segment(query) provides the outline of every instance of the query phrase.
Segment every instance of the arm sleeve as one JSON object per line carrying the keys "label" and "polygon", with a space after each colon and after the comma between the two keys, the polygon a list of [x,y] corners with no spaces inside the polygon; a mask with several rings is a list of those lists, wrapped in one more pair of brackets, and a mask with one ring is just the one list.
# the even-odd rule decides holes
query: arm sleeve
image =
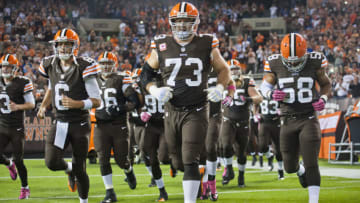
{"label": "arm sleeve", "polygon": [[48,89],[51,90],[51,82],[49,78],[48,83]]}
{"label": "arm sleeve", "polygon": [[98,75],[96,74],[100,73],[100,67],[99,69],[98,65],[96,61],[93,61],[91,64],[86,67],[82,74],[82,75],[84,79],[92,75]]}
{"label": "arm sleeve", "polygon": [[89,96],[89,98],[101,99],[100,94],[100,90],[97,82],[95,77],[88,77],[86,78],[85,79],[85,86],[87,93]]}
{"label": "arm sleeve", "polygon": [[33,89],[33,85],[31,81],[32,80],[27,80],[24,87],[24,92],[23,90],[24,94],[25,94],[32,91]]}
{"label": "arm sleeve", "polygon": [[23,97],[25,101],[25,103],[28,103],[35,104],[35,99],[32,92],[31,91],[26,93],[23,95]]}
{"label": "arm sleeve", "polygon": [[38,68],[39,73],[44,77],[48,78],[49,77],[46,70],[45,71],[44,64],[44,59],[43,59],[40,64]]}

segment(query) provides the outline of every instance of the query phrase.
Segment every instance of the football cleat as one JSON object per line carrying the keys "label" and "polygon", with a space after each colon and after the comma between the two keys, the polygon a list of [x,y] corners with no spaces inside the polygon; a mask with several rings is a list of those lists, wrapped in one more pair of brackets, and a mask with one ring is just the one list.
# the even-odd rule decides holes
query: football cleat
{"label": "football cleat", "polygon": [[30,196],[30,190],[25,188],[21,188],[19,199],[28,199]]}
{"label": "football cleat", "polygon": [[67,173],[68,177],[68,187],[71,192],[75,192],[77,189],[76,178],[73,172],[69,172],[71,173]]}
{"label": "football cleat", "polygon": [[252,164],[250,165],[254,166],[255,166],[255,165],[257,161],[256,155],[253,155],[252,158]]}
{"label": "football cleat", "polygon": [[280,180],[284,180],[284,171],[282,170],[278,170],[278,179]]}
{"label": "football cleat", "polygon": [[225,185],[227,185],[230,181],[230,180],[234,179],[235,176],[234,173],[232,165],[227,165],[227,167],[225,168],[227,168],[225,176],[223,176],[222,184]]}
{"label": "football cleat", "polygon": [[134,173],[132,169],[131,172],[127,173],[125,173],[126,177],[127,177],[127,181],[130,189],[135,189],[137,184],[136,178]]}
{"label": "football cleat", "polygon": [[244,171],[239,171],[238,182],[238,187],[243,188],[241,187],[245,187],[244,178]]}
{"label": "football cleat", "polygon": [[274,167],[273,162],[274,156],[272,156],[268,158],[268,167],[269,171],[272,171]]}
{"label": "football cleat", "polygon": [[159,198],[155,201],[160,202],[164,202],[168,200],[168,195],[166,191],[162,192],[160,190],[160,194]]}
{"label": "football cleat", "polygon": [[13,163],[9,166],[5,166],[8,168],[10,175],[10,176],[12,180],[16,180],[17,178],[17,172],[16,167],[14,162],[11,162]]}
{"label": "football cleat", "polygon": [[147,186],[150,187],[155,187],[156,185],[155,179],[153,178],[151,178],[151,183]]}
{"label": "football cleat", "polygon": [[263,156],[259,156],[259,162],[261,169],[263,166]]}
{"label": "football cleat", "polygon": [[107,203],[116,202],[117,200],[116,194],[115,193],[113,189],[107,189],[106,191],[106,195],[102,201],[99,203]]}

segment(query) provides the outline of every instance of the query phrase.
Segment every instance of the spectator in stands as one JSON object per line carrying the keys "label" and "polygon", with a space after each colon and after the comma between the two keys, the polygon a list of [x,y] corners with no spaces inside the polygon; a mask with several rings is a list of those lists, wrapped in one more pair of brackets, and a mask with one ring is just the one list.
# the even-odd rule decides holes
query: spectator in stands
{"label": "spectator in stands", "polygon": [[132,66],[129,62],[129,59],[125,59],[123,64],[121,66],[121,70],[119,71],[132,71]]}
{"label": "spectator in stands", "polygon": [[337,83],[335,87],[336,94],[336,98],[341,99],[346,98],[348,94],[349,90],[349,83],[343,81],[343,77],[341,76],[340,75],[337,79]]}
{"label": "spectator in stands", "polygon": [[360,96],[360,88],[359,75],[357,75],[355,76],[353,81],[351,81],[350,87],[350,91],[353,98],[359,98]]}
{"label": "spectator in stands", "polygon": [[257,60],[256,59],[256,55],[252,48],[249,48],[249,52],[248,50],[246,57],[247,57],[247,68],[246,72],[247,74],[251,73],[255,73],[257,72],[256,67]]}

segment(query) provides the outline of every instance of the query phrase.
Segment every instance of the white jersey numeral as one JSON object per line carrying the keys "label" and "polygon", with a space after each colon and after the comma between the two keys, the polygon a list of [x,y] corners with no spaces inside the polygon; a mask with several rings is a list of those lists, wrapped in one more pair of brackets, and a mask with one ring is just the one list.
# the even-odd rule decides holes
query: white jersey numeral
{"label": "white jersey numeral", "polygon": [[[203,63],[202,62],[199,58],[187,58],[185,61],[185,66],[189,66],[192,64],[196,64],[198,67],[198,69],[195,69],[193,73],[196,77],[195,81],[188,78],[185,81],[186,84],[191,87],[195,86],[199,86],[201,84],[202,80]],[[175,81],[176,77],[179,72],[181,67],[182,67],[182,62],[181,58],[169,58],[165,60],[165,66],[168,67],[171,65],[174,65],[174,67],[167,81],[167,85],[171,86],[175,86]]]}

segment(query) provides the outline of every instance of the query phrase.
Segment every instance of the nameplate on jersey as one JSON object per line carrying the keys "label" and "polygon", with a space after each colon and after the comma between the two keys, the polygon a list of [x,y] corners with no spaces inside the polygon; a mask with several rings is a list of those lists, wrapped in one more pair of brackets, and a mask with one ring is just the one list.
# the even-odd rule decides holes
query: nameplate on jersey
{"label": "nameplate on jersey", "polygon": [[56,126],[56,131],[54,145],[60,148],[60,149],[64,149],[64,147],[66,139],[68,132],[69,123],[67,122],[65,122],[57,121]]}

